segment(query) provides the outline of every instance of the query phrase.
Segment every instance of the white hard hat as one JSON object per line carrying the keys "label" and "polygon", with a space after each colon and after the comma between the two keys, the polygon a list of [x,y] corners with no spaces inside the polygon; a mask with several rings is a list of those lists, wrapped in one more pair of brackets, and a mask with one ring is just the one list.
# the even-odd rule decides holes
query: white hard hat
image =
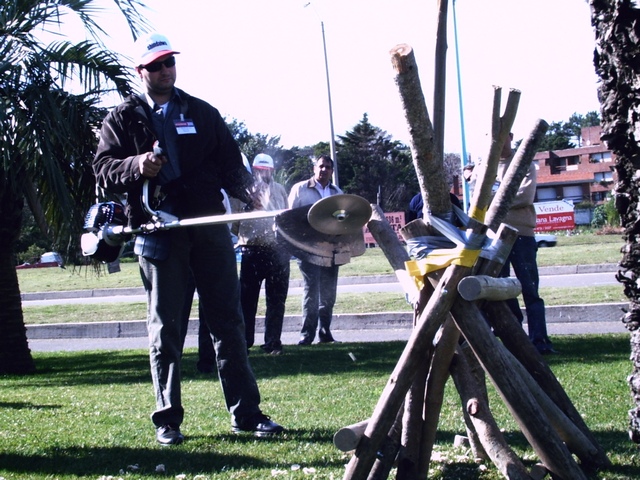
{"label": "white hard hat", "polygon": [[266,154],[261,154],[257,155],[254,159],[253,164],[253,168],[262,169],[269,169],[267,168],[273,169],[274,165],[273,158]]}

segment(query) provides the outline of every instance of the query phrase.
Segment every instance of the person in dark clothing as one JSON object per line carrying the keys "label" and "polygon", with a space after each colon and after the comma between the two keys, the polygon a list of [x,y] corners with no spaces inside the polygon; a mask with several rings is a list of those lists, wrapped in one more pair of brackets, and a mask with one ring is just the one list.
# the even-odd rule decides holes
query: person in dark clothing
{"label": "person in dark clothing", "polygon": [[[539,277],[537,261],[537,245],[534,232],[536,225],[536,214],[534,204],[537,181],[537,167],[532,163],[527,174],[520,185],[517,193],[505,217],[504,223],[518,229],[518,236],[500,274],[501,277],[509,277],[512,269],[522,288],[522,296],[525,307],[529,339],[542,355],[557,353],[552,344],[547,332],[545,304],[539,293]],[[497,179],[498,185],[503,179],[514,156],[511,145],[512,135],[510,134],[502,152],[497,171]],[[524,322],[524,318],[517,299],[508,299],[506,303],[520,323]]]}
{"label": "person in dark clothing", "polygon": [[[418,218],[423,218],[423,209],[424,205],[421,193],[417,193],[410,201],[407,213],[406,220],[407,223],[414,220]],[[451,204],[461,209],[462,209],[462,204],[459,199],[454,193],[450,193]]]}
{"label": "person in dark clothing", "polygon": [[[129,224],[136,227],[150,220],[140,196],[147,181],[159,204],[156,209],[183,219],[224,214],[222,187],[230,195],[251,204],[249,191],[254,181],[243,165],[240,150],[218,110],[207,103],[175,87],[176,73],[176,53],[165,36],[154,33],[141,37],[136,43],[136,69],[144,91],[139,95],[132,95],[108,114],[103,123],[93,167],[98,185],[111,194],[126,195]],[[218,371],[233,432],[249,431],[258,436],[274,435],[285,430],[260,411],[260,393],[248,360],[240,301],[235,253],[227,223],[152,231],[136,236],[134,252],[138,255],[142,279],[147,295],[147,320],[151,373],[157,407],[150,417],[156,429],[156,440],[163,445],[180,444],[184,438],[180,429],[185,414],[181,398],[182,318],[189,277],[193,275],[202,308],[202,317],[214,338]],[[154,151],[154,144],[163,147]]]}
{"label": "person in dark clothing", "polygon": [[[216,360],[215,349],[211,333],[206,323],[202,318],[203,316],[201,307],[199,305],[198,310],[199,314],[198,325],[198,359],[196,365],[197,371],[201,373],[212,373],[216,371]],[[191,274],[186,292],[186,299],[182,316],[183,322],[181,335],[183,348],[187,336],[191,311],[196,287],[193,276]]]}

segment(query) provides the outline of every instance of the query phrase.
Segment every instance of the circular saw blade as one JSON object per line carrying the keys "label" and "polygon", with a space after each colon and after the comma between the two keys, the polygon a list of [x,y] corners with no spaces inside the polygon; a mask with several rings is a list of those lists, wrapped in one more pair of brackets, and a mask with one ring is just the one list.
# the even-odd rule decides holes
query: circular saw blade
{"label": "circular saw blade", "polygon": [[367,200],[357,195],[347,194],[338,194],[320,200],[311,206],[307,216],[308,221],[312,228],[324,234],[333,235],[353,234],[361,230],[371,217],[372,211],[371,206]]}

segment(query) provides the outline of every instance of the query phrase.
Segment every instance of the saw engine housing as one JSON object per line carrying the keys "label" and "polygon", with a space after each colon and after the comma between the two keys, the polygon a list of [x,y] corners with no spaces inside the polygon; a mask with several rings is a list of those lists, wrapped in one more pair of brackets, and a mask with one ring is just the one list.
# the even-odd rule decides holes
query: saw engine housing
{"label": "saw engine housing", "polygon": [[115,237],[103,235],[105,225],[125,225],[127,221],[127,217],[123,205],[116,202],[102,202],[91,206],[85,216],[84,229],[87,233],[83,234],[83,241],[88,241],[87,235],[96,237],[89,239],[93,242],[97,241],[97,249],[90,255],[97,261],[110,263],[117,260],[127,239],[127,235]]}

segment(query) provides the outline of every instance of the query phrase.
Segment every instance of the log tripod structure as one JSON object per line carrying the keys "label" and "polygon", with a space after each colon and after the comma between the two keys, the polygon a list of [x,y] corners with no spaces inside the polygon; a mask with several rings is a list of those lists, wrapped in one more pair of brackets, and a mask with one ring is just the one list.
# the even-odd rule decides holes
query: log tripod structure
{"label": "log tripod structure", "polygon": [[[492,121],[492,142],[487,160],[479,170],[462,249],[452,249],[450,262],[444,268],[426,269],[419,281],[423,288],[418,290],[408,277],[405,264],[411,258],[376,205],[368,226],[397,275],[414,307],[414,328],[370,418],[340,430],[333,438],[337,448],[354,451],[345,471],[344,480],[385,479],[396,465],[398,479],[427,479],[446,381],[451,377],[460,396],[468,438],[475,456],[492,462],[506,479],[544,478],[548,473],[555,479],[576,480],[587,478],[581,467],[598,468],[609,466],[610,462],[541,355],[535,348],[503,300],[519,294],[518,281],[496,278],[517,237],[517,231],[501,222],[532,162],[536,147],[549,125],[539,119],[529,135],[519,147],[498,191],[491,201],[491,186],[495,179],[500,152],[514,122],[520,91],[511,90],[504,115],[500,116],[500,87],[495,87]],[[447,185],[438,182],[444,178],[442,163],[434,152],[434,133],[426,111],[412,49],[403,43],[391,51],[396,78],[412,136],[412,153],[425,205],[425,221],[419,219],[407,225],[400,231],[407,242],[418,237],[443,236],[437,217],[445,217],[451,210]],[[541,462],[529,470],[511,449],[499,429],[489,408],[485,376],[489,378]]]}

